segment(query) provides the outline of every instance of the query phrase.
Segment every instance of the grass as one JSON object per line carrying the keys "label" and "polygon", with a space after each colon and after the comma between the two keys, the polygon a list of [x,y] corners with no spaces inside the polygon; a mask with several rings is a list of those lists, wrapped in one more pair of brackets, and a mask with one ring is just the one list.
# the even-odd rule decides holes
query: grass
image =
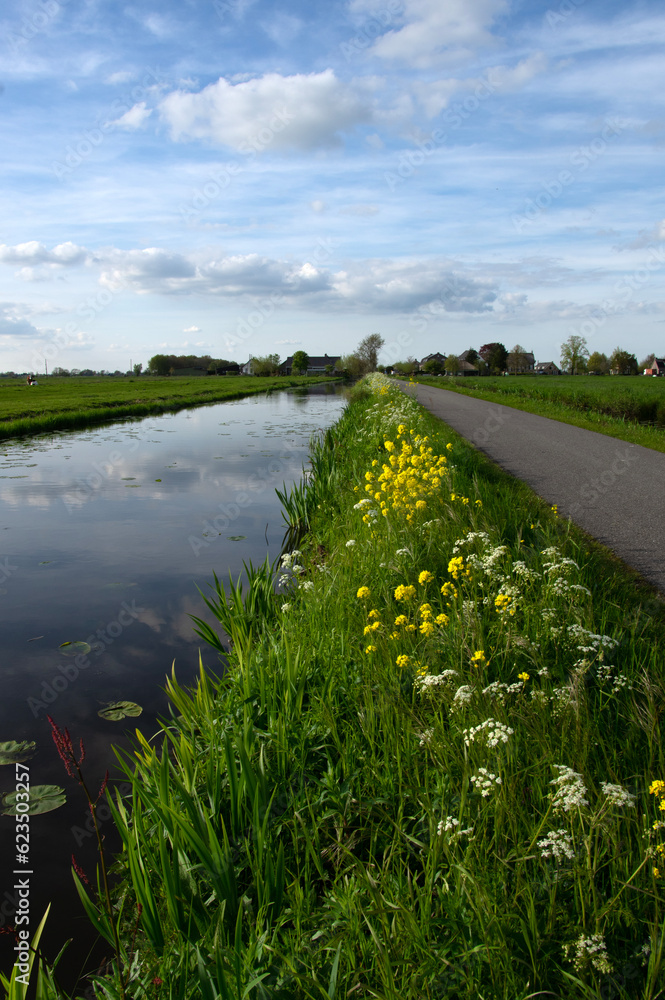
{"label": "grass", "polygon": [[137,734],[134,750],[121,761],[133,789],[131,801],[115,796],[114,817],[122,838],[114,914],[122,944],[121,969],[95,980],[98,997],[152,998],[222,1000],[479,1000],[636,998],[654,1000],[665,994],[665,773],[662,599],[611,556],[379,375],[360,384],[340,421],[312,446],[309,482],[284,509],[294,530],[308,532],[275,566],[247,567],[249,590],[215,581],[207,601],[221,625],[216,633],[199,621],[199,634],[223,655],[219,678],[204,675],[192,691],[168,680],[171,711],[158,739]]}
{"label": "grass", "polygon": [[259,378],[248,376],[206,377],[55,377],[41,378],[37,387],[28,387],[26,383],[15,380],[0,380],[0,439],[58,430],[67,430],[90,426],[125,417],[141,417],[208,403],[233,399],[257,393],[330,380],[320,377],[291,377]]}
{"label": "grass", "polygon": [[625,376],[565,376],[557,377],[535,376],[513,376],[473,378],[429,378],[416,375],[415,380],[421,383],[492,401],[591,430],[665,453],[665,380]]}

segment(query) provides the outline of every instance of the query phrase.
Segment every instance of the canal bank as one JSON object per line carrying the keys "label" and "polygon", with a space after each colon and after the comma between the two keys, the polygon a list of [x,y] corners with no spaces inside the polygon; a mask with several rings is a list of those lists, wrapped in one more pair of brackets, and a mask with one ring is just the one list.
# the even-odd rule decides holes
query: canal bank
{"label": "canal bank", "polygon": [[144,739],[127,762],[126,779],[132,786],[131,812],[118,802],[114,819],[126,846],[122,861],[127,905],[136,918],[122,938],[133,955],[131,997],[149,997],[156,982],[168,983],[173,995],[301,997],[380,996],[392,1000],[489,996],[509,1000],[547,989],[561,996],[596,996],[616,971],[630,967],[635,996],[656,998],[663,969],[663,894],[657,860],[665,851],[661,815],[665,789],[658,716],[642,725],[658,688],[662,603],[599,548],[595,548],[522,484],[507,476],[377,375],[312,451],[312,475],[306,496],[292,494],[284,507],[310,524],[308,535],[282,561],[280,590],[273,594],[271,568],[256,569],[242,595],[220,592],[215,613],[232,646],[224,679],[206,679],[191,693],[171,684],[172,717],[164,726],[164,748]]}

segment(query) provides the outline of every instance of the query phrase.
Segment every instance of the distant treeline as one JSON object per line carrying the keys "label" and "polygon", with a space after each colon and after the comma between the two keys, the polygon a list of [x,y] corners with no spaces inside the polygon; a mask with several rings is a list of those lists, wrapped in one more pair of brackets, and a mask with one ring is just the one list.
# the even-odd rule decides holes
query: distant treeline
{"label": "distant treeline", "polygon": [[203,369],[211,372],[228,368],[237,369],[239,363],[223,359],[215,359],[208,355],[201,356],[191,355],[182,355],[178,356],[162,354],[157,354],[148,361],[148,373],[158,375],[166,375],[177,372],[183,369]]}

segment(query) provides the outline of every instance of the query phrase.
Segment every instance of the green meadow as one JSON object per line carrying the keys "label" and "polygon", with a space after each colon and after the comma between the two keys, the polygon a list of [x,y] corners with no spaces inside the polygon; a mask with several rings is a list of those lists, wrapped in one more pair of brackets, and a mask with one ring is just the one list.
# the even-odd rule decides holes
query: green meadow
{"label": "green meadow", "polygon": [[[531,997],[656,999],[665,995],[665,777],[663,646],[665,615],[662,599],[520,483],[504,473],[379,374],[356,386],[340,421],[313,443],[307,480],[282,498],[292,539],[276,565],[248,566],[244,582],[215,579],[205,597],[220,627],[194,620],[200,637],[220,653],[219,673],[185,691],[173,675],[167,685],[171,708],[159,737],[138,734],[133,752],[120,758],[132,795],[111,797],[122,844],[110,897],[79,885],[86,910],[115,955],[112,973],[92,978],[98,998],[249,1000],[527,1000]],[[53,974],[44,966],[40,997],[60,997]]]}
{"label": "green meadow", "polygon": [[322,377],[292,377],[258,378],[250,376],[200,377],[173,376],[160,378],[152,376],[126,377],[50,377],[39,378],[39,384],[31,387],[19,379],[0,379],[0,439],[50,431],[75,429],[125,417],[142,417],[192,406],[237,398],[256,393],[325,381]]}
{"label": "green meadow", "polygon": [[505,376],[441,378],[429,378],[417,375],[415,379],[426,384],[496,402],[602,433],[660,451],[665,451],[665,379],[634,376]]}

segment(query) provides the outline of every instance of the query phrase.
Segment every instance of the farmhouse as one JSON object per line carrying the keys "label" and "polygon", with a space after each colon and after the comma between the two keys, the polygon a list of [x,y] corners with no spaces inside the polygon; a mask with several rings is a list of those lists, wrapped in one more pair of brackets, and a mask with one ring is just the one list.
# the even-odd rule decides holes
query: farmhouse
{"label": "farmhouse", "polygon": [[561,375],[561,371],[554,362],[548,361],[550,362],[540,362],[534,365],[534,374]]}
{"label": "farmhouse", "polygon": [[654,359],[652,367],[644,370],[644,375],[657,376],[665,376],[665,359]]}
{"label": "farmhouse", "polygon": [[[342,356],[329,356],[325,353],[324,356],[309,356],[309,362],[307,372],[308,375],[321,375],[326,373],[326,368],[334,369]],[[279,369],[281,374],[292,374],[293,356],[289,356],[285,361],[280,364]]]}

